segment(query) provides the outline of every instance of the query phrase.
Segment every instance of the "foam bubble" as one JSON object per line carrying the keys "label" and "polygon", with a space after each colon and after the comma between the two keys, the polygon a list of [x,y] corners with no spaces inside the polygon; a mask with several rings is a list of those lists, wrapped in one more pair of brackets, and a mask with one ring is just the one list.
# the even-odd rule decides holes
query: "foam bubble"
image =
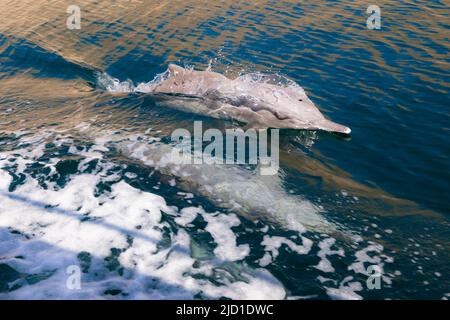
{"label": "foam bubble", "polygon": [[265,235],[263,240],[261,244],[265,247],[266,254],[263,257],[259,262],[262,267],[266,266],[270,264],[272,260],[277,258],[279,254],[279,250],[282,245],[285,245],[298,254],[303,255],[308,254],[312,247],[312,241],[305,237],[301,237],[302,241],[302,245],[298,245],[291,240],[287,239],[283,237],[275,236],[271,236]]}
{"label": "foam bubble", "polygon": [[231,214],[226,215],[224,214],[208,215],[204,214],[203,217],[208,222],[206,229],[213,237],[217,245],[214,251],[217,257],[223,260],[227,260],[234,261],[243,259],[249,254],[250,250],[248,244],[236,246],[236,237],[234,233],[231,229],[233,227],[240,226],[240,221],[235,215]]}
{"label": "foam bubble", "polygon": [[326,273],[329,272],[334,272],[335,270],[331,263],[327,258],[327,256],[335,255],[344,256],[345,254],[343,249],[333,250],[331,248],[335,243],[336,240],[333,238],[329,238],[322,240],[319,244],[320,251],[319,249],[318,255],[321,259],[318,265],[314,267]]}

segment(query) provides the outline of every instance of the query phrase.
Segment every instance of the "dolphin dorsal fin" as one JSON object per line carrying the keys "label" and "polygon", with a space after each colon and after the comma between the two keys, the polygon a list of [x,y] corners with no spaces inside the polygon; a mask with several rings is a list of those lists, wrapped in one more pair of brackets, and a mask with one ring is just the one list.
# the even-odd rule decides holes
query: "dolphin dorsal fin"
{"label": "dolphin dorsal fin", "polygon": [[168,68],[169,72],[169,74],[175,76],[180,73],[184,72],[185,70],[184,68],[174,64],[169,64]]}

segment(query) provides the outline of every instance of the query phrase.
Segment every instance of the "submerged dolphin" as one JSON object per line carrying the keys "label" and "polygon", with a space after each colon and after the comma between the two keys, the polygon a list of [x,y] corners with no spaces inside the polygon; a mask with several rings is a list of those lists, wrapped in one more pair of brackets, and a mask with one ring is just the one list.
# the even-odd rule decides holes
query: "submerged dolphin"
{"label": "submerged dolphin", "polygon": [[210,164],[195,165],[191,164],[180,164],[172,159],[173,146],[160,143],[149,143],[138,138],[131,137],[120,141],[116,145],[124,156],[138,160],[144,164],[153,168],[165,176],[176,178],[181,188],[188,192],[192,192],[206,197],[218,207],[227,209],[253,220],[262,219],[284,226],[290,229],[303,232],[307,230],[331,234],[339,233],[337,226],[323,215],[323,210],[308,200],[290,194],[285,191],[279,176],[260,176],[238,166],[232,167]]}
{"label": "submerged dolphin", "polygon": [[150,90],[158,98],[170,107],[189,112],[217,118],[225,118],[234,119],[247,124],[251,127],[269,128],[284,128],[327,131],[348,134],[352,131],[349,128],[326,119],[323,115],[307,96],[301,87],[294,85],[284,87],[268,83],[252,81],[247,77],[239,77],[235,79],[230,79],[221,74],[209,71],[199,71],[183,68],[171,63],[168,68],[168,75],[166,79],[153,85]]}

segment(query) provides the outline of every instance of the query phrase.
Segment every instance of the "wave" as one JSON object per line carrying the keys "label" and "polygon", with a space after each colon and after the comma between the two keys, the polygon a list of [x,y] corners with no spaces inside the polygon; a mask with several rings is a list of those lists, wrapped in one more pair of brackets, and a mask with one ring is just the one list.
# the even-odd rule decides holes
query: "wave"
{"label": "wave", "polygon": [[134,92],[143,93],[148,93],[153,92],[154,88],[168,77],[168,71],[164,72],[156,75],[153,80],[147,82],[143,82],[136,85],[132,82],[134,81],[128,79],[124,81],[120,81],[120,80],[111,76],[105,72],[97,72],[96,75],[97,85],[100,89],[116,93],[130,93]]}
{"label": "wave", "polygon": [[75,79],[80,78],[92,83],[96,83],[96,73],[99,69],[82,61],[76,61],[61,55],[57,52],[43,47],[26,39],[13,36],[7,36],[0,34],[0,56],[2,68],[1,73],[7,76],[11,76],[24,73],[24,71],[31,72],[34,76],[41,77],[52,78]]}

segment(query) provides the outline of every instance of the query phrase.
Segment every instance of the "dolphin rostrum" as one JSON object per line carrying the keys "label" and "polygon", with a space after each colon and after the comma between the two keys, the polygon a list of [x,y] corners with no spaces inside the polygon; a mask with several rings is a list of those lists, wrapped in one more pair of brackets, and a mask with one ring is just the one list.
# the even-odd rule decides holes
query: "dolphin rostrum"
{"label": "dolphin rostrum", "polygon": [[269,128],[283,128],[313,130],[321,130],[346,134],[351,132],[350,128],[333,122],[325,118],[319,110],[307,96],[303,89],[297,85],[282,86],[264,82],[252,81],[246,76],[230,79],[221,74],[209,71],[198,71],[191,69],[186,69],[171,63],[168,68],[168,74],[166,79],[152,85],[149,91],[170,107],[189,112],[209,116],[215,118],[224,118],[233,119],[245,123],[250,127]]}

